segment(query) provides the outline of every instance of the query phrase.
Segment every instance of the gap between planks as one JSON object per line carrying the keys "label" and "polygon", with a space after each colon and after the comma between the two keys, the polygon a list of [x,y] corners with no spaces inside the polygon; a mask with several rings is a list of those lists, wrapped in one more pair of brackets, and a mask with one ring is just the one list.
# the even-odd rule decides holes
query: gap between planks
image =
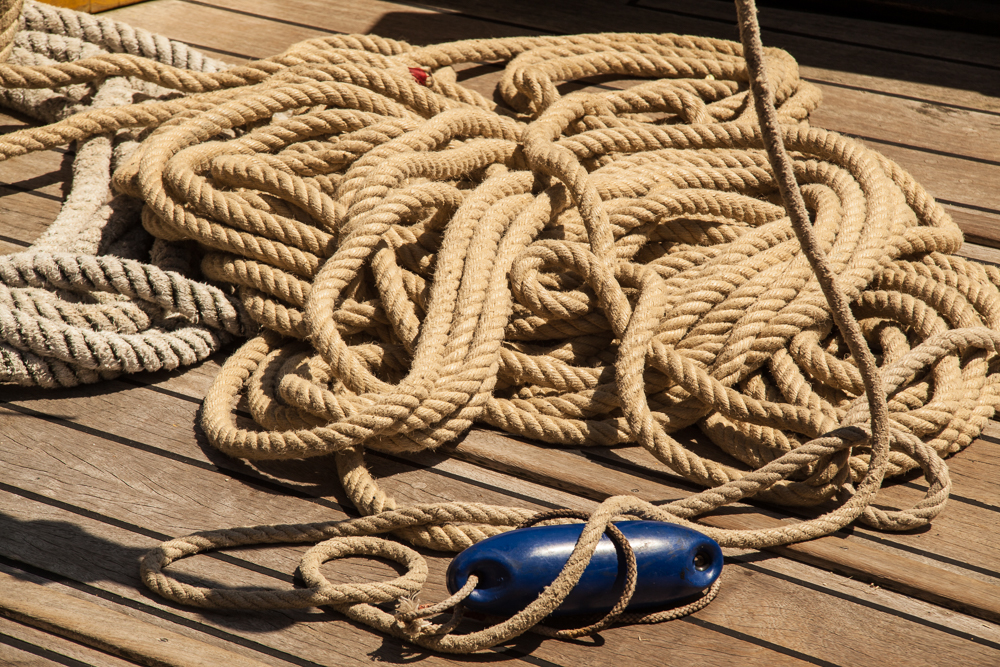
{"label": "gap between planks", "polygon": [[[152,510],[159,504],[168,501],[165,508],[174,507],[173,511],[169,511],[164,515],[154,511],[146,521],[154,529],[164,521],[175,521],[179,511],[186,522],[193,519],[201,523],[213,524],[226,519],[220,512],[239,512],[246,508],[255,510],[254,520],[270,521],[294,516],[303,520],[310,518],[302,513],[302,500],[281,497],[267,500],[263,505],[255,504],[251,498],[241,500],[234,497],[231,501],[227,501],[227,493],[237,493],[245,496],[248,491],[242,491],[238,488],[230,492],[222,491],[221,487],[214,492],[204,487],[207,496],[216,499],[211,505],[200,504],[182,511],[183,504],[178,506],[175,499],[161,499],[141,492],[143,486],[151,488],[166,488],[157,478],[175,479],[179,476],[172,470],[179,468],[170,461],[155,463],[151,466],[143,463],[142,459],[149,457],[137,453],[133,455],[119,454],[110,454],[113,448],[104,453],[94,449],[99,443],[84,445],[94,439],[90,438],[74,444],[68,451],[78,452],[81,457],[80,463],[75,464],[80,470],[86,472],[91,481],[77,477],[65,478],[65,482],[50,481],[48,487],[53,494],[67,502],[74,502],[74,495],[86,498],[92,503],[97,499],[103,499],[104,507],[100,512],[107,513],[112,509],[111,503],[130,512],[135,511],[125,506],[135,506]],[[699,616],[698,622],[711,624],[702,628],[717,632],[723,632],[732,636],[734,632],[739,636],[746,635],[749,630],[759,633],[754,639],[756,647],[762,642],[768,642],[769,650],[790,649],[786,642],[794,642],[790,650],[795,651],[798,659],[805,659],[819,655],[821,660],[836,657],[825,653],[818,654],[803,650],[810,648],[807,643],[803,644],[800,637],[806,637],[809,633],[800,633],[794,637],[774,636],[773,627],[769,633],[763,628],[755,628],[753,620],[736,611],[755,601],[757,605],[765,604],[768,611],[766,615],[775,622],[789,623],[791,618],[796,618],[802,614],[797,607],[803,600],[808,599],[821,588],[825,588],[829,583],[811,583],[811,594],[788,587],[787,584],[799,585],[786,577],[771,581],[772,577],[766,582],[756,581],[751,574],[741,571],[748,568],[739,564],[735,570],[730,570],[733,577],[727,585],[728,595],[741,602],[715,604],[716,610]],[[845,610],[835,612],[835,608],[829,608],[830,602],[812,599],[812,613],[827,617],[834,614],[840,617],[853,619],[853,625],[845,625],[841,632],[858,632],[863,627],[878,625],[882,626],[895,624],[894,620],[858,610],[851,611],[850,606]],[[129,544],[133,538],[112,535],[120,535],[121,529],[108,533],[110,528],[106,526],[102,528],[94,525],[94,520],[82,516],[72,521],[88,534],[96,537],[107,534],[115,544]],[[271,563],[268,569],[288,569],[293,560],[279,558],[283,565],[274,560],[279,555],[269,551],[265,552],[255,551],[244,556],[262,564]],[[190,487],[192,494],[203,488],[199,478],[206,480],[216,480],[216,485],[226,480],[220,480],[218,475],[212,475],[206,472],[189,471],[182,474],[185,481],[184,487]],[[431,480],[427,478],[426,471],[414,471],[403,475],[393,474],[393,479],[398,483],[401,478],[408,478],[414,490],[426,489]],[[660,633],[666,632],[675,643],[679,637],[686,637],[690,629],[680,629],[673,627],[662,626],[657,629],[641,630],[655,640],[656,636],[661,636],[661,642],[666,640]],[[431,582],[435,582],[430,588],[431,599],[436,599],[444,595],[439,582],[440,575],[443,571],[443,559],[434,559],[432,563],[434,572]],[[52,451],[53,447],[68,440],[65,436],[60,437],[54,433],[50,427],[44,427],[47,434],[42,440],[49,444],[33,447],[42,451]],[[118,461],[114,467],[97,472],[87,461],[111,461],[112,457]],[[945,630],[933,624],[924,624],[916,636],[909,635],[911,640],[921,641],[918,637],[923,636],[932,629]],[[612,637],[617,637],[619,641],[635,628],[623,628],[607,634],[609,642]],[[102,567],[114,569],[116,560],[113,554],[101,558]],[[817,571],[806,568],[808,577],[815,582],[818,576],[820,582],[827,581]],[[209,574],[223,565],[216,566],[212,562],[202,561],[200,571],[204,571],[205,566],[212,565]],[[39,539],[28,537],[27,541],[19,548],[21,552]],[[755,567],[768,569],[772,565],[771,561],[756,562]],[[214,517],[194,518],[198,512],[204,513],[210,509]],[[16,513],[29,512],[29,515],[38,515],[38,510],[32,510],[30,505]],[[910,614],[908,624],[926,614],[926,608],[918,615]],[[852,604],[861,603],[864,607],[865,601],[856,597],[857,590],[851,599]],[[63,478],[69,471],[53,470],[57,478]],[[252,572],[247,572],[246,584],[255,583]],[[22,452],[20,459],[26,462],[32,458],[28,452]],[[795,598],[796,605],[783,604],[781,600]],[[964,636],[963,632],[951,631],[945,633],[955,637]],[[503,498],[483,498],[488,502],[504,502]],[[23,427],[39,433],[38,427],[27,424]],[[156,407],[150,409],[158,415],[163,415],[163,409]],[[114,499],[128,495],[127,502],[119,503]],[[30,443],[22,441],[18,438],[23,449],[29,448]],[[110,485],[126,485],[116,492]],[[107,575],[94,574],[101,581],[106,579]],[[541,496],[546,493],[544,489],[539,489],[535,495]],[[960,650],[953,642],[949,651]],[[186,530],[197,528],[198,524],[186,526]],[[969,663],[979,662],[983,655]],[[120,574],[114,574],[111,579],[118,579]],[[231,580],[231,575],[226,575],[223,580]],[[566,651],[565,647],[559,647],[558,651]],[[727,625],[718,625],[722,619]],[[427,499],[413,498],[417,502]],[[266,516],[266,512],[272,512],[271,517]],[[45,521],[55,520],[55,515]],[[705,646],[699,639],[698,646]],[[282,632],[287,635],[291,628]],[[869,605],[872,610],[882,612]],[[38,560],[36,555],[31,561]],[[618,651],[609,646],[609,650]],[[175,493],[182,492],[178,488]],[[120,514],[122,509],[116,510]],[[857,625],[863,621],[864,625]],[[212,575],[213,580],[218,578]],[[297,512],[295,506],[300,508]],[[616,646],[621,646],[617,641]]]}
{"label": "gap between planks", "polygon": [[[255,632],[260,641],[274,642],[281,641],[280,647],[287,651],[290,646],[315,647],[318,640],[315,633],[323,633],[327,638],[324,643],[336,642],[343,647],[346,641],[346,647],[337,651],[340,661],[346,657],[345,651],[358,651],[350,648],[361,640],[367,647],[380,639],[376,636],[371,637],[358,630],[348,631],[349,626],[342,622],[319,625],[315,623],[308,623],[310,616],[299,613],[281,615],[291,621],[299,621],[288,627],[283,625],[274,629],[280,631],[269,635],[262,634],[263,628],[259,627],[260,623],[275,616],[264,611],[253,614],[241,615],[238,619],[229,614],[230,619],[225,623],[229,628],[248,627],[252,624],[259,628]],[[691,650],[703,651],[717,642],[719,629],[708,628],[694,629],[681,625],[668,624],[657,628],[643,629],[644,635],[654,643],[644,645],[650,648],[682,644],[686,644],[690,650],[675,650],[675,654],[683,655],[688,653],[688,659],[694,659]],[[609,650],[615,655],[632,648],[627,639],[633,629],[624,628],[608,632],[604,635],[608,644],[606,650],[597,655],[578,649],[583,647],[570,647],[556,643],[551,646],[547,645],[532,650],[532,657],[555,661],[559,664],[566,664],[563,658],[572,660],[575,665],[583,659],[583,664],[604,664],[602,656],[606,658]],[[782,655],[788,655],[788,648],[774,642],[783,639],[766,635],[762,637],[752,637],[753,641],[745,641],[739,646],[729,645],[729,649],[746,658],[758,656],[754,663],[761,664],[775,660],[780,664],[794,664],[800,660],[782,659]],[[120,530],[112,530],[107,526],[95,525],[94,521],[83,518],[77,518],[72,521],[90,536],[124,546],[132,543],[135,539],[127,535],[122,535]],[[730,587],[732,594],[749,586],[752,591],[745,593],[755,598],[768,597],[767,588],[761,588],[766,584],[738,574],[734,582]],[[443,579],[444,559],[434,557],[431,561],[432,569],[432,578],[428,593],[434,599],[442,598],[445,594],[440,583]],[[101,555],[101,567],[111,569],[111,580],[120,579],[122,574],[113,571],[116,567],[120,568],[123,562],[117,550]],[[17,548],[21,558],[28,557],[34,562],[39,559],[30,551],[31,545],[37,542],[42,535],[34,535],[35,531],[28,535],[27,541]],[[200,561],[194,573],[207,573],[215,580],[223,577],[213,576],[218,570],[211,561]],[[254,551],[252,557],[257,560],[270,561],[280,557],[280,552],[268,551]],[[267,586],[267,582],[253,576],[254,572],[248,572],[241,581],[245,585],[258,585],[262,582]],[[100,582],[99,585],[104,586],[109,577],[105,574],[98,571],[88,577]],[[658,665],[651,654],[646,659],[638,660],[640,664]],[[202,613],[203,620],[210,622],[219,617],[210,613]],[[721,627],[721,631],[725,631],[732,636],[739,633],[738,625],[736,629]],[[38,516],[38,511],[29,506],[17,514],[29,511],[29,515]],[[134,501],[147,504],[151,499],[138,495]],[[963,643],[955,643],[951,650],[964,652]],[[518,642],[514,646],[534,645],[529,637],[522,642]],[[232,581],[233,573],[227,571],[222,573],[226,581]],[[729,664],[720,658],[719,660],[711,660],[712,664],[724,665]],[[118,589],[119,594],[135,595],[134,593]],[[189,616],[193,613],[181,609],[178,613]],[[163,518],[151,517],[150,522],[163,521]],[[393,659],[393,651],[385,654],[386,659]],[[197,486],[197,479],[191,478],[188,483]],[[48,541],[50,550],[59,544]],[[430,664],[439,664],[443,660],[429,660]],[[46,521],[52,521],[59,514],[54,514]],[[759,659],[762,654],[770,656],[765,660]],[[300,654],[309,655],[316,659],[314,652]],[[285,567],[293,561],[286,558]],[[23,524],[22,533],[27,529],[27,524]],[[64,567],[60,562],[56,563],[55,567]],[[802,654],[802,658],[810,658],[809,654]],[[359,568],[355,567],[351,572],[357,573]],[[818,608],[824,608],[830,606],[822,604]],[[880,623],[892,622],[889,618]],[[932,626],[924,626],[922,632]],[[778,587],[788,589],[786,584]],[[386,578],[384,572],[380,578]],[[314,615],[311,620],[318,620]],[[130,558],[124,562],[131,562]],[[712,624],[718,626],[717,622]]]}
{"label": "gap between planks", "polygon": [[[797,547],[786,547],[787,555],[827,569],[859,577],[986,618],[996,619],[997,584],[977,581],[959,573],[947,572],[936,566],[858,543],[845,544],[840,538],[826,538]],[[645,479],[583,459],[572,453],[526,444],[478,429],[470,434],[450,453],[484,466],[597,500],[624,492],[631,492],[647,500],[661,501],[680,497],[684,492],[661,482]],[[115,411],[108,403],[119,401],[127,404],[129,391],[98,396],[80,396],[76,399],[38,399],[17,402],[50,413],[59,407],[71,420],[94,424],[87,429],[97,437],[105,428],[119,431],[132,442],[145,441],[157,435],[150,429],[136,431],[132,420],[145,424],[143,416],[110,417]],[[765,516],[726,516],[707,520],[727,528],[780,524],[778,519]],[[141,393],[133,401],[155,408],[157,415],[170,415],[170,405],[155,397],[141,397]],[[442,462],[439,454],[405,456],[419,465],[437,466]],[[187,422],[193,419],[195,406],[192,401],[173,420]],[[330,479],[320,492],[332,494],[340,491],[330,481],[336,476],[330,471]],[[410,495],[401,499],[405,502],[420,502]],[[243,517],[242,523],[259,520]],[[203,375],[199,382],[206,382],[210,379]],[[236,468],[250,468],[237,462]],[[81,404],[75,410],[71,403]],[[80,428],[71,422],[66,426]],[[375,456],[374,461],[387,458]]]}
{"label": "gap between planks", "polygon": [[0,613],[11,619],[81,643],[128,660],[158,667],[217,667],[224,664],[234,667],[266,667],[263,663],[232,652],[152,625],[85,600],[57,592],[47,587],[0,572]]}
{"label": "gap between planks", "polygon": [[[474,430],[454,450],[454,454],[490,468],[513,474],[518,477],[538,481],[550,487],[565,489],[575,494],[600,499],[626,491],[631,491],[630,482],[636,482],[643,486],[641,497],[655,502],[679,497],[685,493],[663,482],[633,477],[627,472],[583,459],[578,455],[566,451],[528,444],[487,431]],[[149,386],[154,391],[180,392],[188,395],[191,402],[191,411],[211,380],[211,371],[204,374],[187,373],[175,380],[168,380],[161,386]],[[428,453],[402,457],[424,465],[439,465],[443,457]],[[108,413],[107,409],[95,405],[80,410],[80,414],[101,415]],[[113,421],[88,419],[98,428],[115,428]],[[914,559],[897,555],[901,569],[909,569]],[[836,567],[844,567],[839,549],[834,554]],[[56,405],[55,401],[48,403],[34,403],[38,409],[48,409],[45,405]],[[484,438],[493,438],[495,444],[491,446],[481,444]],[[968,482],[955,479],[959,489],[968,486]],[[920,565],[937,570],[937,565],[920,563]],[[866,553],[871,555],[875,548],[866,545]],[[147,404],[155,399],[138,399]],[[964,558],[973,559],[975,554],[966,554]],[[375,460],[387,458],[375,454]],[[910,542],[919,543],[919,539],[911,539]],[[906,544],[898,544],[902,548],[907,549]],[[142,379],[132,378],[138,384]],[[877,541],[884,538],[871,537]]]}

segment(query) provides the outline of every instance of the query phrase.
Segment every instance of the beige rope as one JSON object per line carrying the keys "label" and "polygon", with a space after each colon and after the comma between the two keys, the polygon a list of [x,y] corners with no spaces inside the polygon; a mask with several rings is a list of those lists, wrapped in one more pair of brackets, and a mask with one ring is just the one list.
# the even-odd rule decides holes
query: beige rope
{"label": "beige rope", "polygon": [[2,0],[0,3],[0,62],[6,61],[13,46],[14,37],[18,30],[23,0]]}
{"label": "beige rope", "polygon": [[[350,617],[432,649],[455,652],[478,651],[530,629],[556,608],[578,579],[609,520],[631,516],[690,524],[726,546],[760,548],[816,538],[859,520],[886,531],[924,526],[943,509],[951,486],[943,458],[977,438],[998,404],[997,346],[1000,341],[1000,270],[955,257],[962,234],[941,207],[899,166],[849,138],[807,125],[820,96],[786,52],[769,48],[748,67],[736,43],[695,37],[623,34],[471,40],[421,47],[371,36],[336,36],[303,42],[272,58],[227,70],[177,45],[111,22],[28,3],[17,62],[0,68],[4,85],[32,88],[3,98],[50,122],[0,138],[0,157],[10,157],[75,141],[98,157],[73,180],[114,186],[117,218],[98,194],[71,194],[73,213],[35,249],[0,262],[0,368],[8,381],[51,386],[98,380],[107,374],[193,363],[231,336],[261,330],[228,358],[205,400],[201,423],[212,445],[233,456],[264,460],[335,454],[343,486],[364,517],[344,522],[248,528],[196,534],[160,545],[142,564],[146,585],[171,599],[204,607],[265,608],[331,605]],[[475,424],[575,448],[637,443],[705,491],[660,508],[629,498],[612,498],[593,513],[563,574],[541,598],[513,618],[471,634],[372,606],[419,592],[427,568],[412,550],[376,536],[389,532],[416,545],[456,551],[529,519],[525,510],[463,503],[399,507],[366,470],[363,451],[425,451],[457,438]],[[242,544],[324,541],[302,562],[308,590],[245,591],[191,588],[163,571],[178,558]],[[750,497],[790,505],[838,504],[814,519],[758,531],[721,530],[693,523],[700,514]],[[333,585],[318,573],[322,560],[352,554],[385,555],[411,570],[398,580],[370,586]],[[882,480],[920,467],[930,488],[912,508],[885,510],[872,505]],[[458,84],[457,66],[505,61],[497,103]],[[135,232],[135,200],[153,248],[117,259],[103,237]],[[670,434],[696,424],[719,448],[709,455],[685,448]],[[563,91],[594,75],[631,79],[631,88],[593,93]],[[238,424],[234,408],[244,396],[257,427]],[[190,327],[199,327],[204,345],[178,351]],[[697,610],[713,594],[657,620]],[[740,26],[753,29],[751,3]],[[141,88],[146,101],[121,98]],[[197,264],[209,284],[194,282]]]}

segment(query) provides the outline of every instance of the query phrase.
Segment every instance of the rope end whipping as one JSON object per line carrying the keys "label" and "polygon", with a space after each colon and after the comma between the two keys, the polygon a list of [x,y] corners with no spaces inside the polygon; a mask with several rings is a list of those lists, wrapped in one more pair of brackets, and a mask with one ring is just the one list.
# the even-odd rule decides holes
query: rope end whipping
{"label": "rope end whipping", "polygon": [[429,86],[430,74],[424,69],[417,67],[409,67],[408,70],[417,83],[422,86]]}

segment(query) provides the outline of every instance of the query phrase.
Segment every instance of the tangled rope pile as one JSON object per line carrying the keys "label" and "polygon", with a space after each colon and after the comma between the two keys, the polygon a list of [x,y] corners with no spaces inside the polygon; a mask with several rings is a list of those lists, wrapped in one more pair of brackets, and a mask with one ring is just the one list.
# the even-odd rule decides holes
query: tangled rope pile
{"label": "tangled rope pile", "polygon": [[[493,645],[538,624],[572,589],[608,521],[623,514],[684,523],[723,505],[752,497],[789,505],[840,504],[818,518],[768,531],[727,531],[690,523],[725,546],[761,548],[826,535],[857,519],[885,530],[923,526],[942,510],[951,486],[943,459],[976,439],[998,405],[997,345],[1000,340],[1000,271],[955,256],[962,234],[941,207],[899,166],[851,139],[807,125],[821,97],[786,52],[769,48],[764,64],[774,103],[773,134],[786,148],[830,276],[817,278],[797,233],[772,169],[740,44],[695,36],[618,34],[473,40],[420,47],[373,36],[337,36],[301,42],[278,56],[227,69],[179,44],[112,22],[29,2],[8,65],[0,66],[3,103],[49,123],[0,138],[0,158],[77,142],[73,188],[57,221],[29,251],[0,258],[0,378],[23,385],[67,386],[129,372],[190,365],[239,335],[253,337],[229,357],[204,401],[201,424],[211,443],[229,455],[256,460],[335,454],[344,488],[365,517],[351,521],[215,531],[169,541],[143,561],[144,581],[166,597],[198,606],[269,608],[331,605],[356,619],[438,650],[467,652]],[[415,551],[372,535],[389,532],[418,545],[454,551],[530,519],[526,510],[462,503],[397,508],[364,466],[364,451],[428,450],[459,437],[475,423],[516,435],[576,447],[637,443],[706,491],[659,508],[628,497],[609,500],[591,517],[566,570],[541,599],[509,621],[461,636],[392,616],[374,605],[418,592],[427,568]],[[212,591],[182,584],[163,571],[171,561],[206,550],[243,544],[331,540],[310,551],[301,568],[308,590]],[[405,563],[412,573],[385,585],[333,586],[318,571],[323,560],[350,554],[378,554]],[[920,467],[931,488],[916,506],[891,512],[871,505],[882,480]],[[459,84],[456,66],[505,61],[496,103]],[[737,465],[697,455],[669,434],[695,424]],[[596,75],[641,80],[624,90],[561,92]],[[858,360],[861,336],[876,354],[884,395],[873,369]],[[885,395],[889,416],[873,439],[869,416]],[[234,409],[244,397],[257,427],[238,424]],[[836,313],[861,327],[853,338],[833,326]],[[833,277],[845,299],[839,312],[827,305]]]}

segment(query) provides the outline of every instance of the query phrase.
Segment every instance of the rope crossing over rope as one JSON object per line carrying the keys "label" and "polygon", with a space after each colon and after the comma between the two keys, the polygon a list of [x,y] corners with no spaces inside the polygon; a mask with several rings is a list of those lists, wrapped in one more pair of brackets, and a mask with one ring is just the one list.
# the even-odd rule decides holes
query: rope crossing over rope
{"label": "rope crossing over rope", "polygon": [[[783,50],[757,52],[750,77],[740,44],[695,36],[617,34],[472,40],[421,47],[373,36],[335,36],[303,42],[276,56],[230,69],[179,44],[115,22],[28,2],[7,65],[0,65],[1,101],[48,124],[0,137],[0,159],[77,142],[72,191],[55,223],[29,251],[0,257],[0,379],[24,385],[61,386],[195,363],[238,336],[251,338],[229,357],[204,401],[201,424],[211,443],[227,454],[254,460],[335,455],[344,487],[364,517],[339,522],[232,529],[195,534],[163,544],[143,560],[143,581],[166,598],[202,607],[266,609],[329,605],[360,621],[435,650],[470,653],[535,627],[569,594],[610,520],[626,515],[688,524],[727,546],[761,548],[824,536],[856,520],[887,531],[923,526],[942,510],[951,486],[943,458],[976,439],[998,405],[997,345],[1000,341],[1000,271],[954,256],[962,234],[942,208],[898,165],[851,139],[807,125],[821,97]],[[550,443],[581,447],[637,443],[705,491],[661,507],[620,496],[594,511],[564,572],[537,601],[513,618],[463,636],[374,606],[419,593],[427,566],[414,550],[374,535],[390,533],[419,546],[456,551],[532,518],[528,510],[468,503],[397,506],[365,468],[363,451],[422,451],[456,439],[476,423]],[[197,588],[163,571],[172,561],[204,551],[246,544],[319,542],[302,561],[306,589],[256,591]],[[700,514],[751,497],[788,505],[839,504],[817,518],[768,530],[724,530],[693,523]],[[373,554],[401,562],[409,573],[382,584],[331,585],[318,570],[325,559]],[[885,510],[871,504],[882,480],[920,467],[930,487],[912,508]],[[456,66],[505,62],[495,102],[460,84]],[[707,457],[682,446],[670,433],[696,424],[719,448]],[[624,90],[560,92],[595,75],[641,80]],[[744,43],[760,45],[751,3],[740,7]],[[234,408],[244,396],[257,427],[238,424]],[[783,206],[799,182],[801,203]]]}

